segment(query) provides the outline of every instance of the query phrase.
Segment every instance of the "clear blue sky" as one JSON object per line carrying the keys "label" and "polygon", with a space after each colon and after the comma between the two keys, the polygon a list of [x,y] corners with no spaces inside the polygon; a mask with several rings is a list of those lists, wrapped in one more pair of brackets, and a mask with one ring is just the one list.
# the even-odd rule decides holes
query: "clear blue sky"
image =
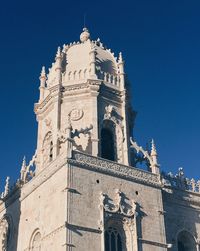
{"label": "clear blue sky", "polygon": [[29,160],[35,150],[36,144],[37,126],[33,109],[33,105],[38,99],[39,75],[42,65],[49,67],[54,59],[57,46],[79,40],[79,36],[83,26],[83,15],[87,13],[86,24],[90,31],[92,38],[99,38],[117,54],[122,50],[126,65],[126,70],[132,85],[134,109],[138,112],[134,132],[135,137],[138,143],[143,146],[153,137],[156,143],[159,156],[159,161],[163,170],[176,172],[179,166],[183,166],[188,177],[199,178],[200,160],[200,133],[200,100],[199,96],[200,84],[200,0],[165,0],[83,1],[15,1],[11,1],[2,1],[0,9],[0,30],[1,34],[0,45],[0,85],[1,89],[0,108],[1,115],[0,132],[0,149],[1,157],[0,188],[4,183],[5,178],[8,174],[13,180],[19,177],[22,159],[25,154]]}

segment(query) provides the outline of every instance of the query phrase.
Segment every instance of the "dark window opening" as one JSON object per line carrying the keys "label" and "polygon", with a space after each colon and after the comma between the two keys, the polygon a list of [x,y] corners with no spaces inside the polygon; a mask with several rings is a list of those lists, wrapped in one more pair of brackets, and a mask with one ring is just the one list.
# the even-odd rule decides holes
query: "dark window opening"
{"label": "dark window opening", "polygon": [[186,251],[186,250],[183,243],[179,241],[178,242],[178,251]]}
{"label": "dark window opening", "polygon": [[51,140],[50,144],[50,148],[49,159],[50,163],[53,159],[53,142]]}
{"label": "dark window opening", "polygon": [[122,251],[122,242],[121,237],[119,233],[116,228],[110,227],[105,231],[105,251]]}
{"label": "dark window opening", "polygon": [[194,251],[198,250],[196,248],[196,243],[194,238],[190,233],[186,231],[183,231],[179,233],[177,242],[178,250],[179,251]]}
{"label": "dark window opening", "polygon": [[105,128],[104,127],[101,131],[101,157],[106,159],[114,161],[115,160],[114,147],[114,139],[113,134],[109,129]]}

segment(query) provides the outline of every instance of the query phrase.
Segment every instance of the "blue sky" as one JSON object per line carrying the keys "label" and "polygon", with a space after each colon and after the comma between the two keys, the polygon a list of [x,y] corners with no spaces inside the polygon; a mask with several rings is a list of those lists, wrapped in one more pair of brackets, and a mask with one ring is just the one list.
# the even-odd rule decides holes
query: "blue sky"
{"label": "blue sky", "polygon": [[83,15],[87,12],[86,25],[90,31],[92,38],[99,38],[117,54],[122,51],[126,63],[125,68],[132,86],[133,97],[132,101],[134,109],[138,112],[134,130],[134,136],[138,143],[144,146],[151,138],[155,139],[159,156],[159,161],[163,170],[176,172],[179,167],[184,167],[186,175],[190,177],[199,178],[200,161],[199,157],[200,127],[200,100],[199,96],[200,90],[200,0],[162,0],[87,1],[22,1],[2,1],[0,11],[0,30],[1,34],[0,45],[0,77],[1,94],[0,103],[1,120],[0,127],[0,145],[1,161],[0,188],[4,185],[5,176],[9,175],[13,181],[19,177],[22,159],[25,154],[29,160],[35,150],[36,144],[37,126],[33,109],[33,105],[38,99],[39,75],[42,65],[49,67],[53,61],[57,47],[64,44],[79,40],[79,36],[83,26]]}

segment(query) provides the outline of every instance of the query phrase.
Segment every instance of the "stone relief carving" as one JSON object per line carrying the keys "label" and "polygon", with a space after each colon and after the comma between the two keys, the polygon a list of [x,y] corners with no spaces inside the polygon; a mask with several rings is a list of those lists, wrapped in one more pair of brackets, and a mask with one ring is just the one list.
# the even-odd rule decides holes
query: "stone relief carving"
{"label": "stone relief carving", "polygon": [[118,189],[115,190],[115,195],[113,199],[113,200],[108,197],[108,195],[101,192],[100,195],[100,220],[99,224],[103,234],[102,235],[102,245],[104,245],[104,233],[105,229],[107,231],[108,227],[117,226],[124,231],[119,231],[122,233],[124,232],[124,235],[122,235],[123,250],[129,251],[132,250],[138,250],[137,247],[137,230],[136,217],[138,216],[137,207],[137,203],[133,200],[127,202],[127,200],[125,201],[126,196]]}
{"label": "stone relief carving", "polygon": [[20,174],[21,172],[20,181],[23,185],[24,184],[28,182],[30,180],[35,176],[35,167],[37,156],[37,151],[35,151],[35,153],[30,161],[28,165],[26,165],[26,161],[25,156],[22,163],[22,165],[21,169]]}
{"label": "stone relief carving", "polygon": [[114,109],[112,105],[109,105],[105,107],[105,110],[104,119],[111,119],[112,113]]}
{"label": "stone relief carving", "polygon": [[104,210],[109,213],[117,213],[122,215],[126,217],[130,217],[137,216],[137,212],[136,211],[137,205],[135,201],[133,200],[132,200],[130,205],[129,206],[126,202],[125,204],[122,197],[122,192],[118,189],[116,189],[115,192],[115,203],[113,204],[107,203],[106,199],[106,195],[103,193],[100,194],[100,205],[103,206]]}
{"label": "stone relief carving", "polygon": [[0,239],[1,237],[0,246],[0,250],[5,251],[9,250],[8,249],[8,245],[10,236],[9,237],[10,233],[10,227],[7,219],[5,218],[3,218],[0,223]]}
{"label": "stone relief carving", "polygon": [[73,158],[79,163],[84,165],[82,167],[87,166],[93,169],[108,173],[111,173],[117,176],[125,177],[128,179],[137,180],[143,183],[149,184],[161,187],[160,181],[158,175],[153,174],[136,168],[122,165],[115,162],[112,162],[101,159],[78,152],[74,151],[73,154]]}
{"label": "stone relief carving", "polygon": [[72,148],[79,150],[84,151],[87,149],[90,139],[90,133],[93,128],[93,126],[91,125],[84,127],[86,128],[74,129],[72,128],[71,119],[71,111],[68,115],[67,120],[67,124],[65,130],[61,131],[59,131],[57,136],[62,148],[62,144],[66,142],[66,140],[70,140],[71,144],[70,151],[72,151]]}
{"label": "stone relief carving", "polygon": [[193,192],[200,193],[200,180],[196,181],[194,179],[190,179],[185,177],[184,171],[182,167],[181,166],[178,170],[178,173],[174,175],[174,174],[170,172],[171,173],[166,174],[165,172],[162,172],[162,182],[163,186],[174,187],[180,189],[189,191]]}
{"label": "stone relief carving", "polygon": [[80,109],[74,108],[76,109],[72,109],[70,113],[70,117],[72,121],[77,121],[81,119],[83,117],[84,113],[82,109]]}
{"label": "stone relief carving", "polygon": [[135,165],[138,163],[145,163],[146,167],[147,165],[147,170],[153,172],[151,173],[160,174],[160,168],[159,170],[160,165],[158,164],[156,147],[155,146],[154,140],[152,138],[151,145],[151,151],[145,150],[140,146],[138,145],[136,141],[135,141],[131,138],[130,137],[131,148],[135,150],[136,152],[134,155],[134,159]]}
{"label": "stone relief carving", "polygon": [[46,126],[49,130],[52,130],[52,120],[50,118],[46,118],[48,119],[44,119],[46,120],[44,121]]}

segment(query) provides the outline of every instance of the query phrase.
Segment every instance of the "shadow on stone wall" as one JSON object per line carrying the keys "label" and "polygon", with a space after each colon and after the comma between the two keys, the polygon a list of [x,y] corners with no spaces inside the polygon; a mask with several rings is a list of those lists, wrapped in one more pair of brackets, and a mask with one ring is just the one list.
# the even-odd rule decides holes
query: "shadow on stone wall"
{"label": "shadow on stone wall", "polygon": [[164,215],[166,235],[166,240],[167,244],[172,244],[172,247],[168,250],[175,251],[195,251],[199,250],[197,241],[200,234],[200,231],[198,234],[197,223],[200,227],[200,219],[199,215],[200,205],[200,199],[199,194],[196,194],[193,192],[171,187],[167,187],[163,189],[163,199]]}
{"label": "shadow on stone wall", "polygon": [[20,219],[21,209],[20,196],[21,192],[20,188],[16,189],[15,189],[2,199],[3,202],[5,206],[5,212],[2,218],[1,223],[3,222],[2,241],[1,239],[2,250],[13,251],[17,251],[18,241],[19,223]]}

